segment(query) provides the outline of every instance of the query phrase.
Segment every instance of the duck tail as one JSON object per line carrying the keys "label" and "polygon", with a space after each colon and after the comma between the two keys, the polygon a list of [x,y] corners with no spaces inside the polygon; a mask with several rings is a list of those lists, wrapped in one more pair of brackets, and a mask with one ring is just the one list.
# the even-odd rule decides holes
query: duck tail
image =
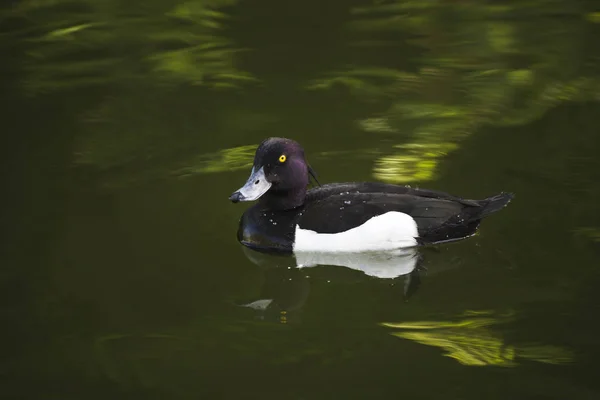
{"label": "duck tail", "polygon": [[480,201],[482,208],[480,218],[485,217],[500,210],[506,206],[514,197],[514,193],[509,193],[504,192]]}

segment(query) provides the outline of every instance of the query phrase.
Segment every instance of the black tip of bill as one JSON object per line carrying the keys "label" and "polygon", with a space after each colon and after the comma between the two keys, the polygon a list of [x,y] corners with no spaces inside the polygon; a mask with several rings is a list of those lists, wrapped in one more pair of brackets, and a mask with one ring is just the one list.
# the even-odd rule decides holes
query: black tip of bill
{"label": "black tip of bill", "polygon": [[236,203],[242,200],[243,200],[244,196],[238,191],[235,191],[229,198],[229,200],[234,203]]}

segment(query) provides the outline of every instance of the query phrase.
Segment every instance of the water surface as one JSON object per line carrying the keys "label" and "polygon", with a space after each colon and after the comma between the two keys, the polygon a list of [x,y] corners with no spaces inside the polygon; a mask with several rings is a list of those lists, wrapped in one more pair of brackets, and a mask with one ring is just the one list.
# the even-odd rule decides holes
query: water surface
{"label": "water surface", "polygon": [[[469,399],[599,399],[597,359],[600,355],[600,211],[600,123],[600,10],[591,0],[525,2],[421,1],[280,2],[206,1],[120,2],[116,1],[15,2],[1,11],[2,89],[3,234],[0,285],[1,334],[0,389],[3,399],[283,398],[288,399],[350,398]],[[422,250],[413,264],[406,258],[391,266],[382,261],[366,271],[330,258],[320,265],[297,269],[294,259],[261,255],[242,248],[236,241],[237,222],[247,204],[230,204],[226,198],[246,180],[256,144],[267,136],[286,136],[301,142],[322,183],[369,180],[431,188],[470,198],[483,198],[504,190],[517,194],[508,208],[486,220],[475,238]]]}

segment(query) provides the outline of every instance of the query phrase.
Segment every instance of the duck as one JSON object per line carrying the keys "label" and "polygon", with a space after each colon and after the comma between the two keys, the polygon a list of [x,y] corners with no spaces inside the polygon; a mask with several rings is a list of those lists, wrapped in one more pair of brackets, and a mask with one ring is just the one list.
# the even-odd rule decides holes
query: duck
{"label": "duck", "polygon": [[[271,137],[262,141],[256,149],[250,175],[245,184],[230,195],[229,200],[234,203],[255,201],[256,203],[245,210],[239,220],[237,235],[238,242],[254,251],[285,254],[328,253],[336,252],[351,253],[386,251],[400,251],[421,246],[450,242],[467,238],[476,234],[482,219],[503,209],[514,197],[513,193],[503,192],[481,200],[466,199],[439,191],[379,182],[349,182],[320,184],[315,172],[306,159],[303,147],[296,140],[280,137]],[[311,179],[317,184],[311,187]]]}

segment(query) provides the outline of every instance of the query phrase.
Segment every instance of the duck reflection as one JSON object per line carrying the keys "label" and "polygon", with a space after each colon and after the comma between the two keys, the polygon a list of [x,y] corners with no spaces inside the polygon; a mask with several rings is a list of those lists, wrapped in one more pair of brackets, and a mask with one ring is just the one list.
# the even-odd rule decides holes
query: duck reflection
{"label": "duck reflection", "polygon": [[[272,321],[278,321],[282,323],[287,323],[288,319],[293,320],[299,319],[297,312],[305,305],[310,293],[310,278],[298,268],[268,268],[265,273],[265,280],[261,290],[259,298],[239,305],[253,309],[258,312],[257,318]],[[270,260],[275,264],[278,260]]]}
{"label": "duck reflection", "polygon": [[[311,276],[316,280],[317,267],[326,266],[343,267],[347,269],[361,272],[367,277],[389,280],[393,283],[397,278],[403,281],[401,288],[403,298],[406,302],[416,293],[421,284],[421,274],[424,270],[422,254],[415,248],[408,248],[394,251],[382,252],[349,253],[341,252],[299,252],[292,256],[278,255],[260,252],[242,246],[245,255],[253,263],[265,269],[265,280],[259,298],[250,300],[239,305],[258,311],[260,319],[278,319],[283,323],[299,318],[296,312],[302,308],[309,297]],[[342,272],[332,272],[336,274],[335,279],[344,279]],[[331,269],[324,274],[331,274]]]}

